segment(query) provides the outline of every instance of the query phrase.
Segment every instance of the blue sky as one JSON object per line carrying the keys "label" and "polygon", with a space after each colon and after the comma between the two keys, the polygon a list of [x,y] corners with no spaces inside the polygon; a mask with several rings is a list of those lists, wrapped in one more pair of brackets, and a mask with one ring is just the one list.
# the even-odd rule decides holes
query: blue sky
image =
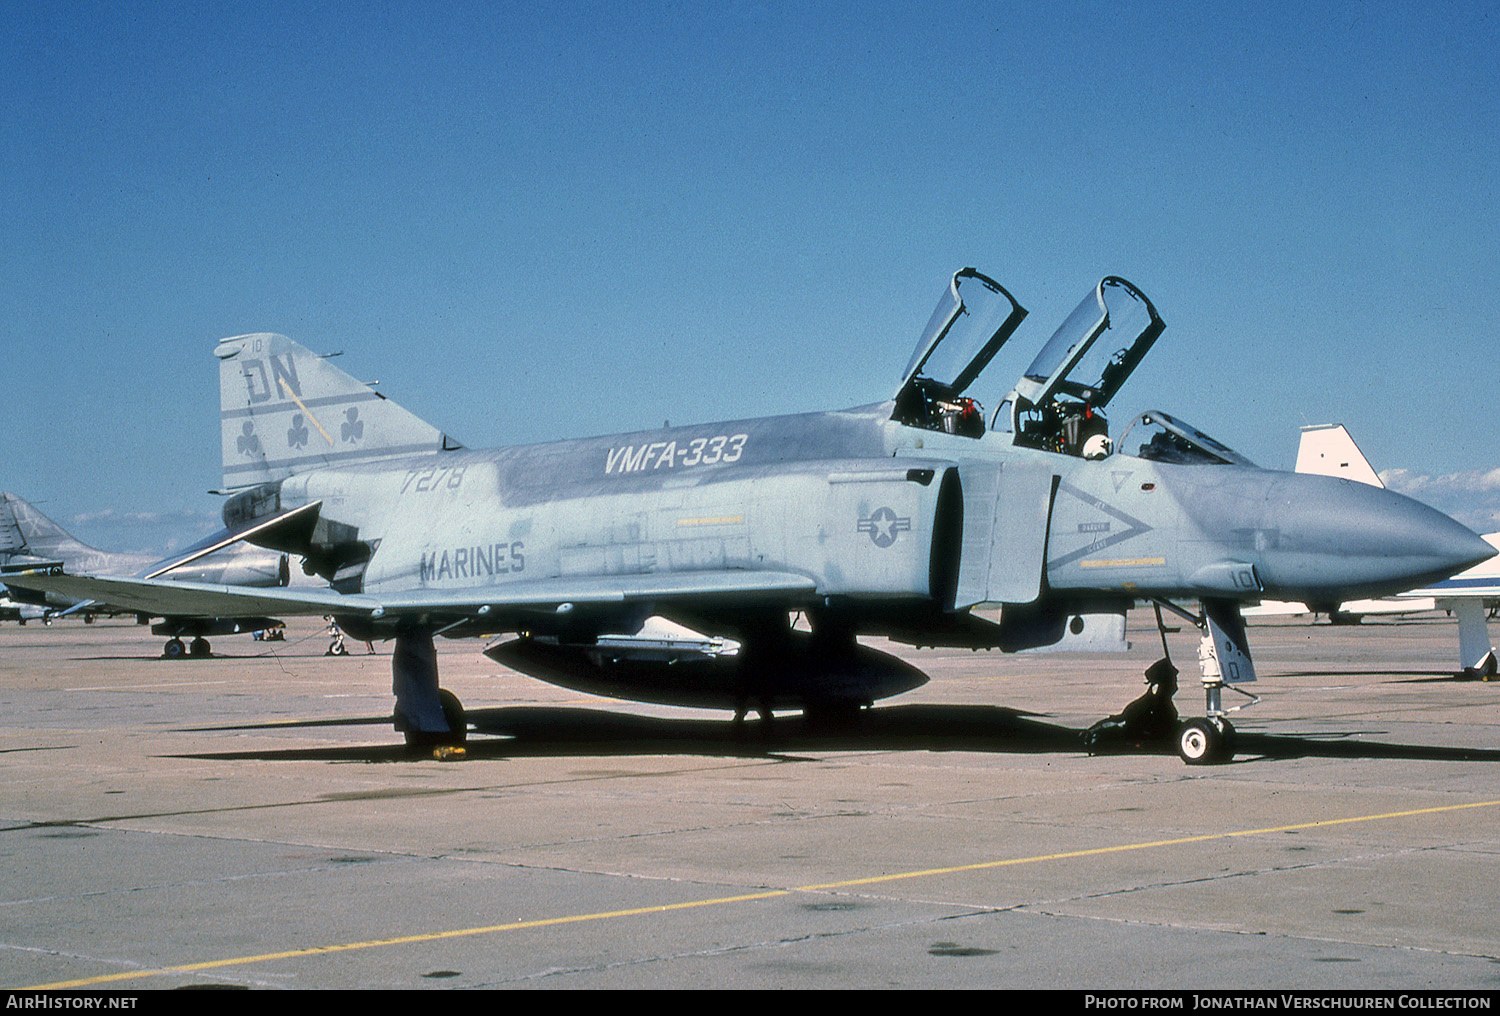
{"label": "blue sky", "polygon": [[1168,330],[1113,408],[1117,422],[1146,407],[1172,411],[1267,466],[1291,468],[1300,424],[1344,422],[1378,470],[1478,529],[1500,529],[1500,420],[1490,294],[1500,265],[1499,9],[1493,4],[1302,4],[1265,12],[1244,4],[717,3],[9,3],[0,53],[0,222],[5,244],[0,335],[9,380],[0,407],[0,484],[108,549],[165,548],[218,524],[216,339],[249,331],[279,331],[316,350],[345,352],[340,365],[474,447],[865,403],[888,398],[948,275],[970,264],[1002,281],[1032,314],[973,392],[992,406],[1049,334],[1102,274],[1124,275],[1154,299]]}

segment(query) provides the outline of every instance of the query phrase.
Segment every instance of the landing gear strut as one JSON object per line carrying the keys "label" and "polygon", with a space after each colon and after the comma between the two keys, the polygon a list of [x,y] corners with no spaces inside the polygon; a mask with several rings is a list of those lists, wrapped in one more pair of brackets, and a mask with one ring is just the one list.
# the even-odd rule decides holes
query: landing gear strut
{"label": "landing gear strut", "polygon": [[457,697],[438,685],[437,659],[432,632],[414,631],[397,634],[392,660],[393,688],[396,698],[394,721],[395,729],[402,731],[409,750],[460,751],[467,739],[467,724],[463,708]]}
{"label": "landing gear strut", "polygon": [[1206,703],[1206,717],[1187,721],[1179,732],[1177,748],[1180,757],[1189,765],[1216,764],[1232,761],[1236,746],[1235,729],[1226,716],[1239,707],[1223,708],[1222,693],[1226,686],[1249,698],[1252,705],[1259,698],[1238,688],[1236,684],[1255,681],[1254,665],[1249,652],[1243,620],[1237,602],[1206,597],[1203,601],[1203,617],[1194,621],[1203,633],[1199,648],[1199,658]]}
{"label": "landing gear strut", "polygon": [[[1172,742],[1182,760],[1189,765],[1221,764],[1233,759],[1237,736],[1221,698],[1226,684],[1237,692],[1236,683],[1254,680],[1254,671],[1237,605],[1231,601],[1204,599],[1204,616],[1193,615],[1166,601],[1153,601],[1164,656],[1146,670],[1147,692],[1116,715],[1095,724],[1082,735],[1086,748],[1092,753],[1108,750],[1111,745]],[[1163,605],[1204,631],[1198,652],[1205,698],[1205,716],[1180,720],[1171,700],[1177,688],[1177,668],[1171,663],[1161,611]],[[1256,696],[1240,691],[1256,702]]]}

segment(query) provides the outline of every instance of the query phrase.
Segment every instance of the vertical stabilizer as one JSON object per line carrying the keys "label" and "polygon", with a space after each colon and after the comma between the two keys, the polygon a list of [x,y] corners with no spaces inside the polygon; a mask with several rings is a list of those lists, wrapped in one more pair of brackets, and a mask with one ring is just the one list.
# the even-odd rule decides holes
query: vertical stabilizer
{"label": "vertical stabilizer", "polygon": [[13,564],[23,561],[61,561],[70,571],[78,573],[125,570],[138,567],[145,562],[133,555],[115,554],[92,547],[80,541],[25,500],[9,492],[0,492],[0,562]]}
{"label": "vertical stabilizer", "polygon": [[296,473],[377,459],[452,449],[461,447],[438,430],[312,352],[282,335],[259,333],[223,339],[214,350],[220,362],[223,481],[226,490],[279,480]]}
{"label": "vertical stabilizer", "polygon": [[1315,425],[1302,428],[1295,471],[1299,473],[1332,476],[1351,480],[1380,488],[1385,487],[1343,425]]}
{"label": "vertical stabilizer", "polygon": [[25,500],[9,492],[0,492],[0,558],[13,555],[60,560],[67,560],[82,555],[100,553],[79,541]]}

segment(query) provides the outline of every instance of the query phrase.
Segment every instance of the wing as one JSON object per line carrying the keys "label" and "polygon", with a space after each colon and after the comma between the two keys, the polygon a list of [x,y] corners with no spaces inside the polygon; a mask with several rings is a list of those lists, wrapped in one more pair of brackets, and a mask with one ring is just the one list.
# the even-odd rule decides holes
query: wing
{"label": "wing", "polygon": [[728,570],[532,580],[454,590],[424,589],[375,593],[341,594],[331,589],[251,588],[161,579],[68,575],[55,568],[6,575],[6,584],[107,602],[138,613],[180,617],[212,617],[269,614],[280,616],[334,615],[365,620],[396,629],[405,621],[446,622],[455,626],[471,622],[477,631],[531,630],[540,617],[570,615],[576,610],[619,618],[642,606],[661,604],[720,607],[764,601],[784,603],[806,598],[815,592],[815,581],[798,573]]}

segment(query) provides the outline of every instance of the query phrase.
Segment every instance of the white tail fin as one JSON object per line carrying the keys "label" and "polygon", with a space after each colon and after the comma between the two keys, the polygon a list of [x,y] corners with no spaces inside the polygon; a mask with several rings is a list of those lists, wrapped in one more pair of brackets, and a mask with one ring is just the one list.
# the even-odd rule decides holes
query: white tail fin
{"label": "white tail fin", "polygon": [[281,479],[297,473],[375,459],[453,449],[460,446],[435,428],[285,336],[261,333],[223,339],[214,350],[220,362],[223,482],[226,489],[240,488]]}
{"label": "white tail fin", "polygon": [[1295,472],[1339,477],[1381,488],[1385,486],[1342,425],[1317,425],[1302,427]]}

